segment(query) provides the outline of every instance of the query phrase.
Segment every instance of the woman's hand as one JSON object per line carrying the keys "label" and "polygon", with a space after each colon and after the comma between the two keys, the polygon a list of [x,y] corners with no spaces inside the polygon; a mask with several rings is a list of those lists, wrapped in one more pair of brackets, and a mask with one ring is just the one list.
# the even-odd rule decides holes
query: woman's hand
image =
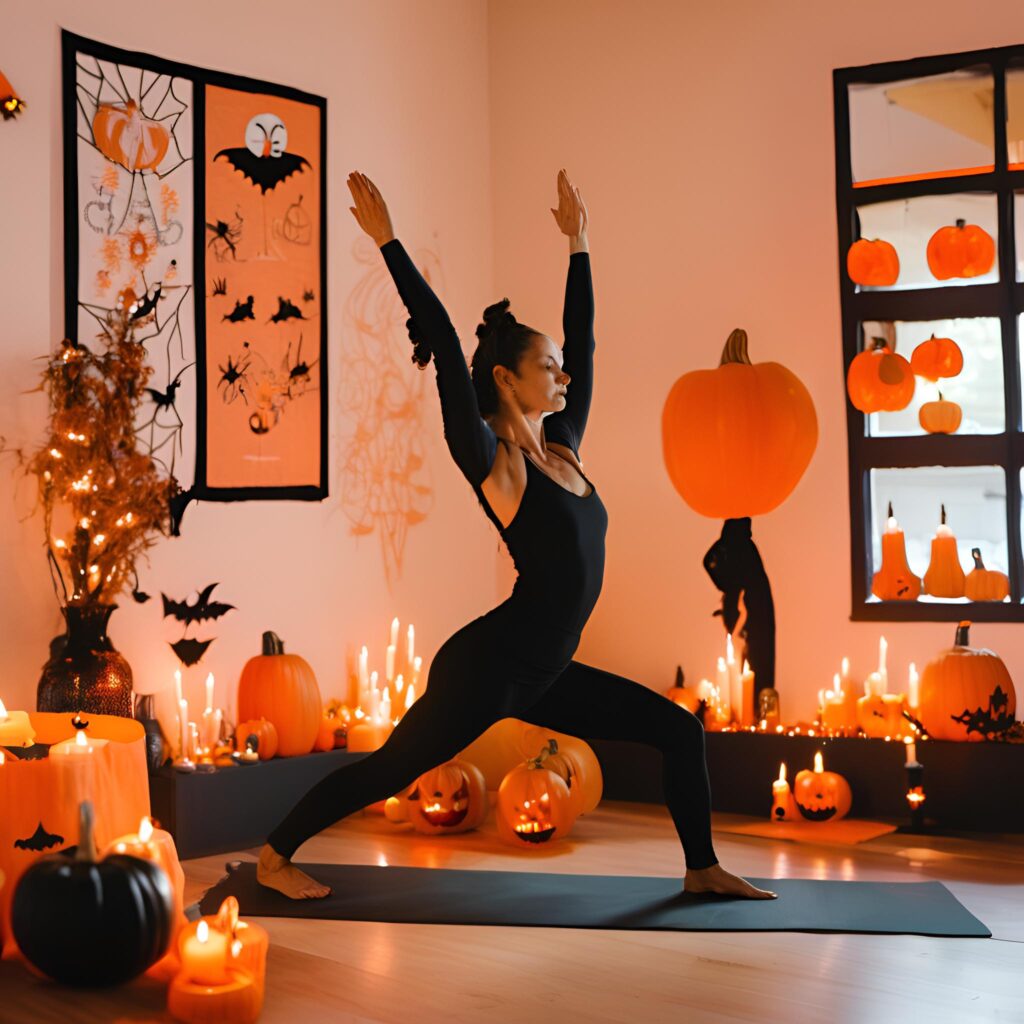
{"label": "woman's hand", "polygon": [[346,180],[356,206],[349,208],[361,228],[380,247],[395,238],[386,204],[376,187],[362,172],[352,171]]}
{"label": "woman's hand", "polygon": [[570,249],[572,253],[589,251],[587,238],[588,220],[587,210],[579,191],[569,180],[563,168],[558,174],[557,182],[558,192],[558,208],[551,210],[560,230],[570,238]]}

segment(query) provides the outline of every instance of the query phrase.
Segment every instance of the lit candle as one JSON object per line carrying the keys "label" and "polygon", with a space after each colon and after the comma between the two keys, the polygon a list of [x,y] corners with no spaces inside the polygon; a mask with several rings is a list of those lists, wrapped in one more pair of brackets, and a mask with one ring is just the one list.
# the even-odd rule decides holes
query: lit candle
{"label": "lit candle", "polygon": [[34,742],[36,734],[31,725],[28,713],[24,711],[7,711],[1,699],[0,702],[0,745],[9,746],[31,746]]}
{"label": "lit candle", "polygon": [[886,666],[888,644],[884,636],[881,636],[879,643],[879,658],[878,675],[881,682],[880,694],[888,691],[887,678],[887,664]]}
{"label": "lit candle", "polygon": [[906,759],[905,763],[908,767],[917,764],[916,751],[916,744],[913,739],[909,737],[905,739],[906,755]]}
{"label": "lit candle", "polygon": [[395,688],[396,696],[400,694],[403,690],[404,684],[403,674],[399,673],[396,677],[395,682]]}
{"label": "lit candle", "polygon": [[840,673],[841,683],[841,689],[844,691],[851,689],[850,668],[849,657],[843,657],[841,661],[841,669]]}
{"label": "lit candle", "polygon": [[771,814],[771,820],[776,821],[793,820],[797,818],[797,809],[786,776],[786,763],[781,763],[778,779],[772,783],[773,799]]}
{"label": "lit candle", "polygon": [[413,667],[413,673],[412,684],[418,686],[422,663],[422,657],[418,655],[414,658]]}
{"label": "lit candle", "polygon": [[206,678],[206,702],[205,706],[207,710],[212,710],[214,706],[214,676],[211,671]]}
{"label": "lit candle", "polygon": [[908,688],[907,695],[909,708],[916,712],[919,706],[919,677],[915,663],[910,663],[908,678]]}
{"label": "lit candle", "polygon": [[219,931],[210,929],[206,921],[199,921],[195,935],[187,938],[181,945],[181,956],[183,972],[191,982],[214,986],[224,984],[230,980],[227,973],[228,937]]}
{"label": "lit candle", "polygon": [[180,706],[181,701],[183,700],[182,685],[182,675],[180,669],[176,669],[174,673],[175,682],[176,706]]}
{"label": "lit candle", "polygon": [[390,640],[390,645],[397,647],[399,626],[399,620],[396,616],[392,621],[391,625]]}
{"label": "lit candle", "polygon": [[87,756],[100,749],[108,743],[107,739],[102,739],[89,737],[86,731],[89,722],[83,722],[77,713],[72,720],[76,733],[74,739],[65,740],[51,746],[49,750],[49,758],[58,758]]}
{"label": "lit candle", "polygon": [[391,702],[389,688],[385,687],[380,707],[382,720],[390,721],[391,717]]}
{"label": "lit candle", "polygon": [[725,710],[728,711],[728,698],[730,682],[729,669],[726,659],[720,656],[717,661],[716,670],[716,699],[717,703],[725,706]]}
{"label": "lit candle", "polygon": [[407,665],[412,665],[414,657],[414,639],[415,635],[414,630],[414,626],[410,623],[407,633]]}
{"label": "lit candle", "polygon": [[415,686],[411,683],[406,691],[405,706],[404,704],[406,712],[415,701]]}
{"label": "lit candle", "polygon": [[739,722],[744,726],[750,726],[754,724],[754,705],[755,673],[751,670],[748,662],[744,659],[740,688]]}
{"label": "lit candle", "polygon": [[396,651],[396,646],[392,644],[387,647],[386,654],[386,678],[388,683],[392,682],[394,678]]}

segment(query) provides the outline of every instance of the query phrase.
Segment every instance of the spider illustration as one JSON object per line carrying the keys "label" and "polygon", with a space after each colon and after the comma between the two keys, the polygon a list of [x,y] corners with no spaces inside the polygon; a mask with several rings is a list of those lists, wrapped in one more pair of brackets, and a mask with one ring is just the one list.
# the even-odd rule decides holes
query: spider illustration
{"label": "spider illustration", "polygon": [[229,354],[226,367],[218,365],[222,375],[217,387],[219,391],[223,385],[224,389],[222,397],[226,404],[232,404],[240,395],[247,406],[249,404],[244,385],[249,382],[246,375],[252,361],[244,356],[239,359],[238,363],[233,362],[231,355]]}
{"label": "spider illustration", "polygon": [[311,381],[310,371],[319,362],[319,358],[310,363],[305,362],[301,357],[302,335],[300,335],[296,355],[296,361],[294,365],[290,365],[290,342],[284,364],[289,367],[287,395],[290,399],[304,393]]}
{"label": "spider illustration", "polygon": [[212,285],[212,296],[227,295],[227,279],[223,277],[221,278],[213,278]]}
{"label": "spider illustration", "polygon": [[241,240],[243,221],[240,211],[236,208],[235,218],[231,223],[218,219],[215,224],[206,221],[206,227],[213,235],[207,244],[207,248],[212,248],[216,259],[222,262],[226,259],[229,251],[233,260],[237,260],[237,249],[236,244]]}
{"label": "spider illustration", "polygon": [[313,290],[311,288],[304,290],[302,297],[302,302],[311,302],[315,301],[315,295]]}
{"label": "spider illustration", "polygon": [[[179,439],[179,448],[181,443],[180,436],[184,424],[175,407],[176,393],[181,384],[181,379],[183,372],[195,364],[192,362],[185,365],[163,391],[152,388],[145,389],[154,402],[154,409],[153,416],[145,423],[141,424],[136,433],[138,434],[149,428],[149,441],[151,452],[159,449],[177,434]],[[171,428],[172,432],[167,438],[154,448],[153,444],[155,427]],[[158,421],[159,412],[168,408],[175,418],[176,424],[162,423]]]}

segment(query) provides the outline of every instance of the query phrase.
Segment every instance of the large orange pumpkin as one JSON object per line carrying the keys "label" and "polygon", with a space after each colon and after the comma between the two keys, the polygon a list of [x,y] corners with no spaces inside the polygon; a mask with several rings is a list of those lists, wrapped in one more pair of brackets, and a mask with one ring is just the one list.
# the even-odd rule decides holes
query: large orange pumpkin
{"label": "large orange pumpkin", "polygon": [[242,671],[238,693],[238,715],[240,720],[266,718],[275,726],[278,739],[277,756],[286,757],[310,753],[316,741],[322,717],[321,697],[315,675],[310,665],[300,655],[284,653],[284,644],[274,632],[264,632],[262,639],[262,654],[249,659]]}
{"label": "large orange pumpkin", "polygon": [[103,155],[130,171],[153,170],[159,165],[167,151],[170,139],[167,128],[161,123],[145,117],[134,100],[130,100],[125,104],[100,104],[94,117],[92,127],[96,146]]}
{"label": "large orange pumpkin", "polygon": [[860,285],[877,287],[893,285],[898,280],[900,265],[896,250],[889,242],[879,239],[859,239],[850,246],[847,257],[847,269],[851,280]]}
{"label": "large orange pumpkin", "polygon": [[953,646],[927,665],[920,680],[920,721],[931,737],[936,739],[981,741],[1002,734],[1012,726],[1015,720],[1016,700],[1014,684],[1003,661],[992,650],[969,647],[969,621],[959,623]]}
{"label": "large orange pumpkin", "polygon": [[934,382],[941,378],[948,378],[958,376],[963,368],[963,356],[962,351],[956,342],[949,338],[938,338],[933,333],[930,338],[917,345],[912,354],[910,362],[914,374]]}
{"label": "large orange pumpkin", "polygon": [[580,789],[580,814],[589,813],[599,804],[603,790],[603,777],[598,759],[593,749],[586,741],[574,736],[560,733],[541,726],[524,724],[518,746],[520,756],[516,761],[538,757],[541,750],[554,744],[553,754],[557,755],[551,767],[559,769],[565,779],[559,758],[569,759],[576,769],[575,777]]}
{"label": "large orange pumpkin", "polygon": [[938,281],[956,277],[967,278],[984,275],[991,270],[995,259],[995,244],[991,236],[980,225],[967,225],[964,219],[958,219],[955,224],[942,227],[933,234],[927,245],[927,261],[933,275]]}
{"label": "large orange pumpkin", "polygon": [[728,336],[718,369],[693,371],[678,378],[665,401],[662,417],[663,456],[670,479],[683,500],[698,513],[717,520],[766,514],[784,501],[802,478],[817,444],[818,426],[813,402],[805,386],[790,370],[775,362],[752,364],[747,353],[747,334],[738,328]]}
{"label": "large orange pumpkin", "polygon": [[915,388],[914,374],[908,361],[891,350],[884,338],[874,338],[872,346],[856,356],[850,364],[847,379],[847,392],[854,407],[865,414],[883,411],[897,411],[906,407],[912,399]]}
{"label": "large orange pumpkin", "polygon": [[499,788],[496,809],[497,832],[501,840],[518,846],[543,844],[568,835],[574,822],[573,804],[568,787],[560,774],[543,766],[549,751],[545,748],[538,757],[514,768],[506,775]]}

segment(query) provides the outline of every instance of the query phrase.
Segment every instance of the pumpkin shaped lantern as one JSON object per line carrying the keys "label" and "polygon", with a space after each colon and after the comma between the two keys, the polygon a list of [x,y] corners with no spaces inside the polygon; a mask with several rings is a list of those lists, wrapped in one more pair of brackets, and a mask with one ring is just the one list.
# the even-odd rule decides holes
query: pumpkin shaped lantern
{"label": "pumpkin shaped lantern", "polygon": [[850,787],[844,777],[836,773],[824,771],[822,754],[819,750],[814,756],[814,771],[802,770],[797,774],[794,785],[794,800],[802,816],[812,821],[839,820],[847,814],[852,804],[852,795]]}
{"label": "pumpkin shaped lantern", "polygon": [[538,756],[512,769],[504,778],[499,788],[496,812],[498,835],[503,841],[517,846],[542,844],[568,835],[575,820],[569,788],[562,778],[543,764],[550,751],[544,747]]}
{"label": "pumpkin shaped lantern", "polygon": [[911,367],[914,374],[933,382],[943,378],[951,378],[959,375],[963,368],[963,354],[956,342],[949,338],[937,338],[933,333],[930,338],[917,345],[911,356]]}
{"label": "pumpkin shaped lantern", "polygon": [[411,821],[416,832],[429,835],[440,835],[464,832],[475,828],[485,819],[490,807],[484,776],[473,764],[461,759],[453,759],[423,774],[400,796],[389,798],[385,804],[385,815],[393,822]]}
{"label": "pumpkin shaped lantern", "polygon": [[879,239],[870,240],[861,238],[852,244],[847,255],[847,271],[852,281],[862,286],[883,287],[896,283],[899,275],[900,265],[896,250],[889,242]]}
{"label": "pumpkin shaped lantern", "polygon": [[975,567],[967,576],[965,582],[965,596],[974,601],[1002,601],[1008,597],[1010,592],[1008,576],[1002,572],[986,569],[979,548],[973,548],[971,552]]}
{"label": "pumpkin shaped lantern", "polygon": [[939,525],[932,540],[930,564],[923,578],[924,592],[934,596],[952,598],[964,596],[965,586],[965,577],[959,559],[956,539],[946,522],[946,510],[942,504]]}
{"label": "pumpkin shaped lantern", "polygon": [[318,685],[312,668],[300,655],[284,653],[284,644],[276,634],[268,631],[262,636],[262,654],[249,659],[243,668],[238,689],[238,713],[240,721],[265,718],[274,725],[278,737],[277,755],[283,757],[302,755],[312,751],[317,738],[322,716],[322,704]]}
{"label": "pumpkin shaped lantern", "polygon": [[933,739],[980,741],[1001,735],[1013,725],[1015,719],[1016,699],[1014,684],[1003,661],[992,650],[969,647],[969,621],[959,623],[953,647],[943,652],[925,668],[920,681],[920,721]]}
{"label": "pumpkin shaped lantern", "polygon": [[766,514],[784,501],[802,478],[817,444],[818,428],[814,405],[805,386],[789,369],[775,362],[752,364],[748,355],[746,331],[738,329],[729,334],[718,369],[687,372],[675,382],[665,402],[662,417],[663,456],[670,479],[683,500],[699,514],[718,520]]}
{"label": "pumpkin shaped lantern", "polygon": [[967,278],[984,275],[991,270],[995,259],[995,244],[991,236],[978,225],[968,225],[964,219],[957,219],[955,224],[942,227],[933,234],[928,243],[926,253],[928,265],[934,277],[940,281],[956,277]]}
{"label": "pumpkin shaped lantern", "polygon": [[39,970],[61,983],[80,986],[105,986],[127,981],[139,975],[163,956],[170,943],[174,927],[171,884],[165,871],[156,863],[129,855],[116,854],[97,859],[91,802],[85,801],[80,806],[80,830],[76,856],[55,854],[40,859],[22,875],[14,894],[12,909],[12,929],[23,955]]}
{"label": "pumpkin shaped lantern", "polygon": [[871,347],[858,354],[851,362],[847,376],[847,389],[850,400],[854,407],[866,414],[884,411],[898,411],[907,407],[913,397],[915,389],[915,378],[909,362],[891,349],[884,338],[874,337]]}
{"label": "pumpkin shaped lantern", "polygon": [[924,403],[919,410],[919,422],[922,428],[929,433],[951,434],[958,430],[962,421],[962,409],[957,403],[943,399],[940,391],[938,401]]}

